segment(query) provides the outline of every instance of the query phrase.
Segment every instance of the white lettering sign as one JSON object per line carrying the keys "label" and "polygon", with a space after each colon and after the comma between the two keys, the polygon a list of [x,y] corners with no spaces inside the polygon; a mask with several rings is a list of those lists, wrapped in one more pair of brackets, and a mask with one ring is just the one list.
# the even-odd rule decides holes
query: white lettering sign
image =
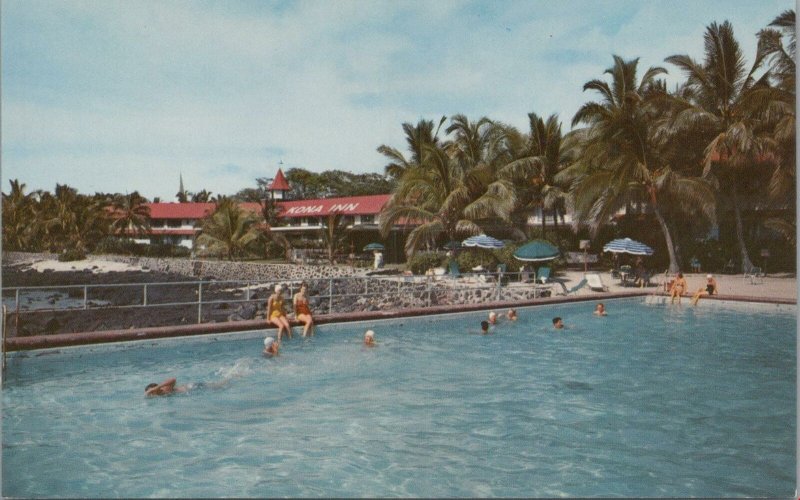
{"label": "white lettering sign", "polygon": [[323,205],[318,205],[316,206],[302,206],[289,208],[286,213],[291,215],[302,214],[321,213],[323,209]]}
{"label": "white lettering sign", "polygon": [[360,203],[351,203],[347,204],[335,204],[330,207],[330,212],[347,212],[356,210],[359,204]]}

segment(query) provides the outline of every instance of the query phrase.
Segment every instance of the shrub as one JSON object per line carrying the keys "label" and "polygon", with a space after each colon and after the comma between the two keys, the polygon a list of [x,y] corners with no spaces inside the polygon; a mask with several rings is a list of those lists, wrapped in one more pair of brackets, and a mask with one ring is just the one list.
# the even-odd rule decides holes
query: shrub
{"label": "shrub", "polygon": [[58,261],[67,262],[81,260],[87,259],[84,251],[79,249],[67,249],[62,252],[58,257]]}
{"label": "shrub", "polygon": [[456,258],[461,272],[470,272],[474,267],[481,266],[485,269],[490,270],[495,270],[500,260],[491,252],[479,249],[475,250],[464,250],[460,251]]}
{"label": "shrub", "polygon": [[415,274],[424,274],[428,269],[444,266],[447,259],[444,254],[431,252],[432,253],[416,253],[406,264],[407,269],[411,270]]}

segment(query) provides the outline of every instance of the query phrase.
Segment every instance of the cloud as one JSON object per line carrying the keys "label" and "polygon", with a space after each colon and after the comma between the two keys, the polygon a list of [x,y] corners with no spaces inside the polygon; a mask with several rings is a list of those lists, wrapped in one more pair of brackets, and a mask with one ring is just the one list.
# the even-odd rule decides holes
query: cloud
{"label": "cloud", "polygon": [[[3,178],[21,178],[29,187],[52,189],[56,181],[73,185],[82,191],[132,191],[172,200],[181,172],[188,189],[230,194],[255,184],[255,177],[272,177],[282,159],[284,169],[300,167],[316,171],[338,169],[359,172],[381,172],[386,160],[375,150],[381,143],[405,149],[401,123],[462,113],[474,120],[484,115],[526,129],[528,112],[558,113],[566,128],[579,105],[594,97],[581,90],[584,82],[601,77],[615,55],[640,58],[640,68],[664,64],[664,57],[678,52],[702,57],[702,32],[709,21],[731,19],[748,58],[754,53],[754,33],[783,10],[794,7],[792,1],[750,2],[557,2],[398,2],[319,1],[276,3],[245,2],[197,3],[5,0],[2,4],[2,116]],[[673,82],[680,77],[670,67]]]}

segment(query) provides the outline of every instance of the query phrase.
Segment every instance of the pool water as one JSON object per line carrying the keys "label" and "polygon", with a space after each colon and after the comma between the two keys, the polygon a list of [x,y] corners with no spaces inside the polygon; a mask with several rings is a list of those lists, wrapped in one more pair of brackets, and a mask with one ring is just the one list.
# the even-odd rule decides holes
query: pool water
{"label": "pool water", "polygon": [[[10,357],[3,393],[3,496],[93,497],[458,496],[789,496],[795,489],[795,307],[705,301],[699,307],[647,304],[641,299],[607,300],[608,317],[593,317],[593,302],[520,309],[520,321],[500,323],[489,336],[477,335],[484,313],[321,326],[314,338],[285,341],[279,358],[261,358],[263,332],[32,352]],[[144,385],[172,376],[180,383],[206,383],[186,394],[144,399]],[[369,350],[360,344],[365,329],[375,329],[378,346]],[[552,328],[551,317],[563,316],[567,327],[559,332]],[[209,384],[229,380],[221,389]]]}

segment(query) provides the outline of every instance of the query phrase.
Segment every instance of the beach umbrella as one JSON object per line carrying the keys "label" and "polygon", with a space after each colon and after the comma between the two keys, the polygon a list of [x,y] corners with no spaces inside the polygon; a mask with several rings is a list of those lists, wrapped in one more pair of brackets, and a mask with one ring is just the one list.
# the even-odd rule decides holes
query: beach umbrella
{"label": "beach umbrella", "polygon": [[603,252],[620,253],[627,253],[633,255],[642,255],[651,256],[654,252],[650,247],[640,242],[627,238],[613,240],[605,245],[603,248]]}
{"label": "beach umbrella", "polygon": [[486,249],[499,249],[504,247],[505,245],[502,241],[486,235],[482,234],[480,235],[471,237],[466,239],[461,243],[466,247],[476,247]]}
{"label": "beach umbrella", "polygon": [[366,252],[370,251],[381,250],[381,251],[385,249],[384,245],[383,244],[374,242],[367,245],[362,250]]}
{"label": "beach umbrella", "polygon": [[543,262],[552,260],[558,257],[560,253],[558,248],[545,240],[533,240],[518,248],[513,255],[517,260],[528,262]]}

